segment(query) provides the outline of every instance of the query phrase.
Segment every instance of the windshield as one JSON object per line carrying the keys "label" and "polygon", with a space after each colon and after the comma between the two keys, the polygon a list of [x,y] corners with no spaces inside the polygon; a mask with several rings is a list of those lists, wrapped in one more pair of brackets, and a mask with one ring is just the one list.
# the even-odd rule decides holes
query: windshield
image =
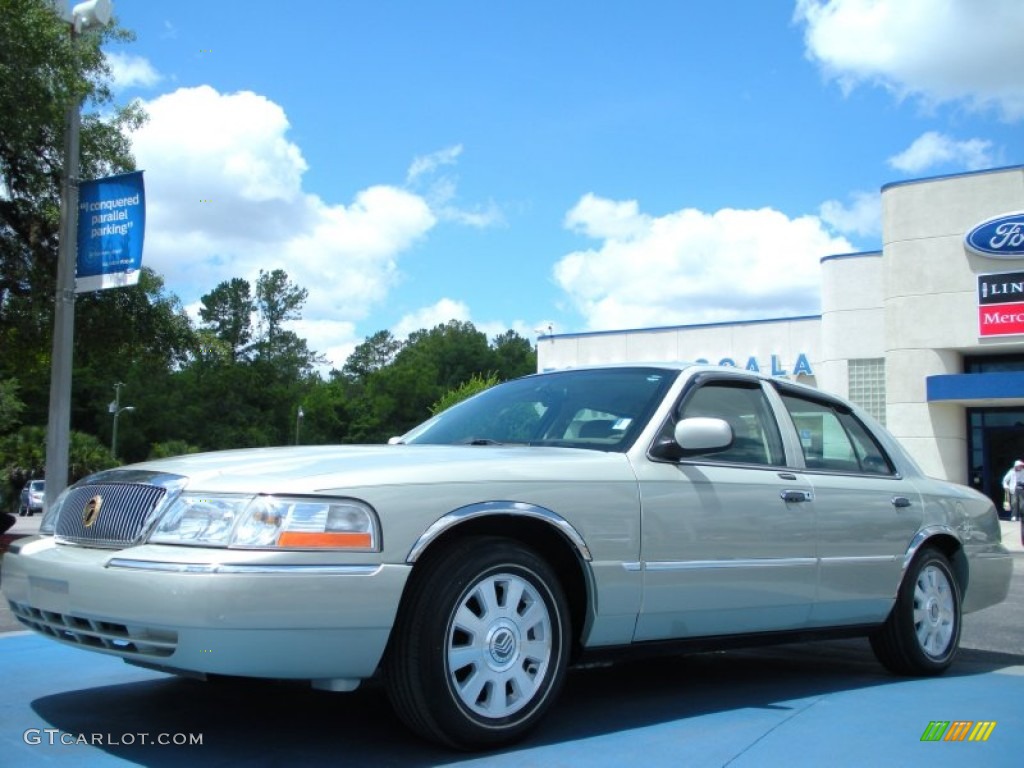
{"label": "windshield", "polygon": [[630,447],[678,374],[674,371],[654,368],[615,368],[611,369],[575,370],[535,375],[498,385],[441,413],[408,433],[400,442],[414,444],[516,444],[565,446],[610,451],[625,451]]}

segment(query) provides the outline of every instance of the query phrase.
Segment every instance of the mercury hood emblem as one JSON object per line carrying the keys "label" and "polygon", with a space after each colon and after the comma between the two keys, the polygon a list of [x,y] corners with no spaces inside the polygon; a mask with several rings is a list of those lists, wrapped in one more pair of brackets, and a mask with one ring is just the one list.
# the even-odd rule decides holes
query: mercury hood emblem
{"label": "mercury hood emblem", "polygon": [[85,528],[89,528],[93,526],[98,519],[103,502],[101,495],[96,495],[87,502],[83,510],[82,517],[82,521]]}

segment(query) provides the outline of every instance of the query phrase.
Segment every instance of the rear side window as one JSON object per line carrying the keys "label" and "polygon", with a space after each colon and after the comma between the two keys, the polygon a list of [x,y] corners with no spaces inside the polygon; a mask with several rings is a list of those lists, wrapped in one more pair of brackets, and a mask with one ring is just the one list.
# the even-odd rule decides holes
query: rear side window
{"label": "rear side window", "polygon": [[684,400],[679,412],[679,418],[708,417],[723,419],[729,423],[734,437],[732,445],[727,449],[710,452],[706,454],[688,455],[690,459],[721,461],[776,466],[784,465],[784,454],[780,434],[769,404],[760,386],[731,382],[711,382],[701,386]]}
{"label": "rear side window", "polygon": [[883,475],[894,475],[893,465],[872,435],[850,412],[832,405],[785,392],[779,393],[794,423],[800,442],[807,468],[853,473]]}

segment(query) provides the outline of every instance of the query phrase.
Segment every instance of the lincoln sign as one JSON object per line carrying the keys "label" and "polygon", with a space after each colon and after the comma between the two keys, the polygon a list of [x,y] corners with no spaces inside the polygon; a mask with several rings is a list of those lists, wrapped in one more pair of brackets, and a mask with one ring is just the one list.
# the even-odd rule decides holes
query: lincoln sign
{"label": "lincoln sign", "polygon": [[1024,334],[1024,272],[978,275],[978,286],[979,337],[989,337]]}

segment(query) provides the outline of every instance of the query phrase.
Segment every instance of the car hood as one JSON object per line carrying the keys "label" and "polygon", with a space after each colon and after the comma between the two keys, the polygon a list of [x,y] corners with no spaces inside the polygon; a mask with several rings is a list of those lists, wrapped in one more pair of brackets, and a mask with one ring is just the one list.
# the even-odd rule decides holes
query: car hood
{"label": "car hood", "polygon": [[510,446],[368,445],[364,446],[323,446],[250,449],[188,455],[127,466],[108,474],[115,477],[121,471],[153,471],[187,477],[190,490],[254,493],[311,493],[336,489],[394,485],[454,483],[574,481],[594,482],[634,478],[626,455],[619,453],[566,448]]}

